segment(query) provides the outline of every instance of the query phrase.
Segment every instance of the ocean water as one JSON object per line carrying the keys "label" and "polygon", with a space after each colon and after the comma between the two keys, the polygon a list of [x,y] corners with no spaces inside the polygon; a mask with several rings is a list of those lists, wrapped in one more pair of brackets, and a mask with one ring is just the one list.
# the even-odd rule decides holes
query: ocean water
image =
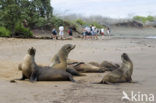
{"label": "ocean water", "polygon": [[130,38],[143,38],[156,39],[156,28],[144,28],[140,29],[136,28],[125,28],[121,27],[123,28],[119,27],[115,27],[114,29],[113,27],[111,33],[113,37],[117,37]]}
{"label": "ocean water", "polygon": [[156,36],[149,36],[147,37],[144,38],[155,39],[156,39]]}

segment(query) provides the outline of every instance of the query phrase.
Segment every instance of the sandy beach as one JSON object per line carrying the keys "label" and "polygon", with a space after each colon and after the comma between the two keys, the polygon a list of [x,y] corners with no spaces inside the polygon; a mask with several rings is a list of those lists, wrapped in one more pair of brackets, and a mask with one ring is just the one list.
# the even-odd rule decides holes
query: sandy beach
{"label": "sandy beach", "polygon": [[[156,53],[155,55],[156,49],[156,39],[146,39],[140,38],[136,39],[128,38],[112,38],[108,39],[107,37],[103,40],[83,40],[79,39],[69,40],[44,40],[26,39],[4,38],[0,38],[0,99],[1,103],[124,103],[121,99],[123,95],[122,92],[123,91],[130,95],[131,91],[143,93],[156,95]],[[16,78],[20,78],[21,73],[17,68],[18,64],[22,61],[26,53],[28,48],[33,47],[37,49],[36,56],[36,61],[38,64],[49,65],[51,59],[63,45],[69,43],[76,44],[76,48],[69,54],[69,58],[83,61],[87,62],[94,61],[101,62],[104,60],[110,61],[121,64],[121,54],[125,52],[129,54],[129,56],[133,62],[134,66],[133,77],[132,75],[133,80],[138,83],[125,83],[112,85],[98,84],[92,84],[93,82],[97,82],[101,80],[103,76],[103,73],[91,73],[85,74],[88,76],[78,77],[73,77],[77,81],[76,83],[68,82],[69,81],[61,82],[38,82],[32,83],[27,80],[25,81],[18,81],[15,83],[10,83],[9,80]],[[142,102],[134,101],[134,103],[156,103],[156,99],[155,102]],[[133,103],[132,101],[126,103]]]}

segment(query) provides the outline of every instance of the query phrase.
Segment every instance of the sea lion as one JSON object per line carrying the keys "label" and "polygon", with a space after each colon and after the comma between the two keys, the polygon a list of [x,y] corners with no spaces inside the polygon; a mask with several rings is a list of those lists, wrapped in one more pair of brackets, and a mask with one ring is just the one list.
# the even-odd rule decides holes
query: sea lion
{"label": "sea lion", "polygon": [[21,62],[23,63],[19,65],[19,70],[23,71],[22,72],[22,77],[23,78],[19,79],[11,80],[10,82],[14,83],[15,81],[16,80],[22,80],[29,79],[31,82],[36,81],[58,81],[69,80],[73,82],[76,81],[71,77],[73,76],[69,73],[65,71],[56,69],[51,69],[51,67],[49,66],[40,66],[36,64],[35,59],[35,53],[36,51],[33,47],[28,50],[28,54],[25,57],[23,62]]}
{"label": "sea lion", "polygon": [[131,60],[127,54],[125,53],[124,52],[121,56],[122,63],[120,68],[115,70],[111,72],[112,71],[106,72],[105,71],[104,76],[103,79],[98,83],[101,84],[105,84],[116,83],[131,82],[132,82],[132,78],[131,78],[133,70],[133,64]]}
{"label": "sea lion", "polygon": [[[30,76],[30,79],[29,79],[31,82],[36,81],[60,81],[69,80],[73,82],[75,82],[75,81],[70,73],[67,72],[63,70],[59,69],[52,68],[49,66],[43,66],[45,67],[37,65],[35,61],[35,56],[34,58],[35,54],[31,59],[33,59],[29,61],[33,61],[32,63],[33,67],[32,68],[32,72]],[[35,49],[32,48],[32,50],[36,51],[35,50]]]}
{"label": "sea lion", "polygon": [[30,79],[30,77],[34,69],[33,69],[35,65],[34,64],[34,58],[36,50],[32,47],[33,48],[29,48],[27,51],[27,53],[24,58],[22,62],[22,64],[21,62],[18,66],[18,70],[22,71],[22,77],[17,79],[11,80],[10,81],[11,83],[15,83],[16,81],[14,80],[21,80]]}
{"label": "sea lion", "polygon": [[96,62],[92,62],[94,61],[90,62],[89,63],[89,64],[99,67],[100,67],[100,64]]}
{"label": "sea lion", "polygon": [[107,71],[112,71],[119,68],[120,66],[121,65],[117,64],[107,61],[104,61],[98,66],[103,67],[104,67],[108,69]]}
{"label": "sea lion", "polygon": [[[70,59],[68,60],[67,61],[68,66],[71,66],[76,70],[83,73],[99,73],[107,71],[106,70],[106,68],[102,67],[98,67],[88,63],[78,61]],[[73,62],[72,63],[72,61],[73,61]]]}
{"label": "sea lion", "polygon": [[68,44],[67,44],[63,46],[56,55],[52,58],[51,62],[52,62],[50,66],[53,68],[57,69],[66,70],[67,68],[67,61],[68,55],[70,52],[70,51],[74,49],[76,45]]}
{"label": "sea lion", "polygon": [[19,79],[15,79],[18,80],[22,80],[29,79],[32,73],[33,69],[35,65],[34,64],[34,58],[36,50],[32,47],[33,48],[28,49],[27,53],[24,58],[23,62],[18,65],[18,70],[22,71],[22,77]]}
{"label": "sea lion", "polygon": [[104,61],[100,64],[96,62],[89,62],[89,64],[99,67],[100,67],[103,68],[101,67],[106,68],[106,71],[112,71],[119,68],[120,66],[121,65],[117,64],[107,61]]}
{"label": "sea lion", "polygon": [[74,49],[76,45],[68,44],[67,44],[63,46],[59,51],[52,59],[51,61],[52,61],[51,65],[50,66],[54,69],[56,69],[65,70],[73,75],[80,76],[84,76],[84,74],[79,73],[79,72],[70,66],[67,66],[67,61],[68,55],[72,49]]}
{"label": "sea lion", "polygon": [[70,73],[67,72],[63,70],[55,69],[51,69],[51,67],[41,67],[36,65],[34,69],[36,70],[32,73],[32,74],[30,78],[30,81],[33,81],[31,82],[36,81],[70,81],[75,82],[75,81]]}
{"label": "sea lion", "polygon": [[68,65],[66,71],[74,76],[86,76],[86,75],[79,72],[72,66]]}

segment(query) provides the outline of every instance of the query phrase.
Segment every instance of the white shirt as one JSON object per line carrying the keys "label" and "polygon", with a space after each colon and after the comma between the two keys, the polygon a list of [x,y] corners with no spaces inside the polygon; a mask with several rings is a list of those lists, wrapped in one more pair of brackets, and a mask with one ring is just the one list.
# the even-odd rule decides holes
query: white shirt
{"label": "white shirt", "polygon": [[62,27],[61,25],[59,28],[60,31],[63,31],[64,29],[63,25]]}
{"label": "white shirt", "polygon": [[101,32],[104,32],[104,29],[102,27]]}

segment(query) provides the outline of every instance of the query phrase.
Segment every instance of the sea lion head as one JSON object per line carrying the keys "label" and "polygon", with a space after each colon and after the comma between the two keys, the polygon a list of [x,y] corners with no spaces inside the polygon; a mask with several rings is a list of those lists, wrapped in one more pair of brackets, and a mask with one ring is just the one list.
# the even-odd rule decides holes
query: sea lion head
{"label": "sea lion head", "polygon": [[70,52],[70,51],[74,49],[76,45],[69,44],[65,44],[61,49],[64,53],[68,55]]}
{"label": "sea lion head", "polygon": [[124,52],[121,56],[122,61],[125,62],[130,61],[129,56],[125,53]]}
{"label": "sea lion head", "polygon": [[28,54],[32,56],[34,56],[36,52],[36,49],[32,47],[28,49]]}

